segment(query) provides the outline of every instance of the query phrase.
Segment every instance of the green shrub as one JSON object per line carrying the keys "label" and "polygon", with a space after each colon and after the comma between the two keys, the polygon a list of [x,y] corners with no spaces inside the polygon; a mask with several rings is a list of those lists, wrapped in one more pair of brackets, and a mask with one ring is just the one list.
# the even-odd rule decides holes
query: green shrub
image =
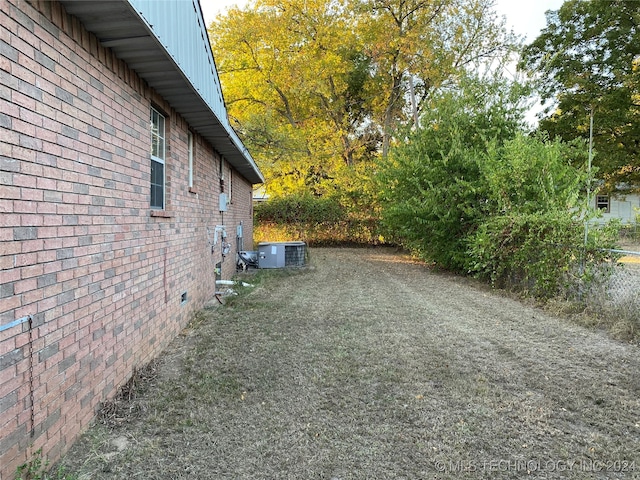
{"label": "green shrub", "polygon": [[501,145],[505,141],[514,137],[520,126],[518,107],[508,98],[515,90],[501,82],[487,82],[470,79],[465,82],[461,91],[446,91],[434,99],[430,109],[426,110],[421,120],[421,128],[406,135],[406,141],[398,145],[391,151],[389,159],[383,159],[378,167],[378,176],[384,234],[428,261],[432,261],[449,270],[467,273],[470,261],[467,251],[468,236],[476,230],[487,214],[487,186],[480,169],[487,150],[491,144]]}
{"label": "green shrub", "polygon": [[343,208],[334,198],[316,197],[309,194],[303,195],[291,195],[272,198],[267,201],[257,205],[254,210],[255,218],[256,222],[261,223],[290,224],[327,224],[336,223],[344,219],[345,213]]}
{"label": "green shrub", "polygon": [[254,241],[258,243],[264,241],[284,241],[301,240],[312,246],[365,245],[376,245],[383,241],[379,232],[379,222],[374,216],[368,215],[364,212],[344,207],[338,199],[334,198],[315,197],[311,195],[291,195],[283,197],[276,197],[256,206],[254,210]]}
{"label": "green shrub", "polygon": [[406,142],[394,149],[389,161],[380,165],[378,176],[385,234],[423,258],[450,270],[475,275],[498,285],[522,290],[539,297],[549,297],[558,294],[569,277],[588,280],[588,272],[597,270],[605,255],[600,249],[610,245],[608,237],[591,230],[587,246],[584,242],[584,223],[592,214],[585,199],[586,186],[591,179],[585,167],[575,168],[586,163],[586,147],[583,142],[563,143],[540,136],[527,136],[517,131],[517,124],[500,103],[487,103],[484,95],[472,95],[479,84],[467,92],[442,98],[434,111],[427,113],[422,128],[409,134]]}
{"label": "green shrub", "polygon": [[479,277],[488,279],[497,286],[518,288],[538,297],[550,297],[558,293],[569,272],[578,261],[584,261],[584,218],[586,214],[586,203],[581,196],[587,177],[586,172],[572,166],[575,145],[547,141],[543,138],[518,135],[501,146],[491,145],[480,166],[486,194],[486,215],[474,233],[468,237],[468,253],[473,262],[469,270]]}
{"label": "green shrub", "polygon": [[473,261],[472,270],[477,276],[490,280],[492,284],[502,288],[515,288],[539,297],[551,297],[559,292],[570,270],[580,259],[581,254],[580,241],[584,224],[576,222],[567,212],[550,211],[535,213],[513,213],[506,215],[491,217],[485,221],[469,240],[469,254]]}

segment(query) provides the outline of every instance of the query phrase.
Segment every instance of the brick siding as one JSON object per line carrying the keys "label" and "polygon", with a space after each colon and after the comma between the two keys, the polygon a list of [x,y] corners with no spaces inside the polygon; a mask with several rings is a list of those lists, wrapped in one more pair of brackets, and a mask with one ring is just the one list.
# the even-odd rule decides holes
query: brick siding
{"label": "brick siding", "polygon": [[[188,189],[188,124],[124,63],[116,58],[55,1],[2,0],[0,10],[0,326],[15,325],[0,332],[0,479],[12,479],[17,466],[27,462],[38,449],[54,463],[90,423],[103,401],[112,398],[120,386],[161,351],[215,292],[215,265],[221,261],[223,279],[235,272],[236,228],[242,223],[244,249],[251,250],[252,226],[251,185],[225,162],[203,138],[194,133],[194,187]],[[151,213],[150,204],[149,115],[152,104],[167,113],[166,211]],[[213,252],[209,240],[216,225],[225,225],[232,252],[222,257],[220,237]],[[227,212],[219,212],[221,161],[226,190],[231,188],[232,201]],[[187,301],[182,303],[182,292],[187,292]]]}

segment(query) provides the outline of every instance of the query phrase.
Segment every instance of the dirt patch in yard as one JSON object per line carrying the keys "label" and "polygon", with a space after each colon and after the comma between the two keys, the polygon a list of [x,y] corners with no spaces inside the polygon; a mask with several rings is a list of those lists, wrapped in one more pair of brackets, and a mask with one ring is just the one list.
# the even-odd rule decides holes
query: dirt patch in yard
{"label": "dirt patch in yard", "polygon": [[465,279],[433,271],[403,255],[384,249],[312,249],[310,268],[279,273],[239,301],[203,312],[151,367],[139,375],[137,388],[113,404],[103,417],[73,448],[63,462],[66,470],[91,479],[350,479],[519,478],[640,478],[640,350],[635,346],[615,341],[602,332],[585,329],[508,298]]}

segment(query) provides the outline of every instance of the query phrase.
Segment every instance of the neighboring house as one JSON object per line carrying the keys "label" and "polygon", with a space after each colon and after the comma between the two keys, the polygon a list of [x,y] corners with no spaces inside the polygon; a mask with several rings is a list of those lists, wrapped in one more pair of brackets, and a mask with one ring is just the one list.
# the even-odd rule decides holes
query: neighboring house
{"label": "neighboring house", "polygon": [[1,0],[0,13],[0,479],[12,479],[18,466],[30,460],[40,448],[43,457],[55,462],[91,422],[103,401],[110,400],[132,374],[160,353],[215,292],[216,274],[228,279],[235,271],[237,249],[252,249],[252,185],[263,182],[263,176],[229,124],[215,66],[198,0]]}
{"label": "neighboring house", "polygon": [[603,215],[594,221],[598,223],[603,223],[613,219],[618,219],[624,224],[633,224],[637,222],[637,218],[640,213],[640,194],[634,193],[626,193],[621,192],[614,194],[598,193],[593,196],[592,202],[592,206],[600,210]]}

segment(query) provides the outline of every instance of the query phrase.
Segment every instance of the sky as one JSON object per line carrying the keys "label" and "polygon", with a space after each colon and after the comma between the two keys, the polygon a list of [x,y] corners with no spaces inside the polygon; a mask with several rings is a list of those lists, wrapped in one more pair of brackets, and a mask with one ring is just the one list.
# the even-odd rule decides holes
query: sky
{"label": "sky", "polygon": [[564,0],[496,0],[496,8],[498,15],[505,15],[507,22],[507,28],[511,27],[515,33],[524,36],[527,43],[532,42],[546,25],[545,11],[550,10],[558,10],[561,6]]}
{"label": "sky", "polygon": [[[496,0],[496,9],[499,15],[504,15],[507,20],[507,26],[512,28],[516,34],[525,36],[527,42],[531,42],[546,25],[545,14],[546,10],[555,10],[559,9],[564,0]],[[241,6],[247,5],[247,0],[200,0],[201,5],[206,24],[209,25],[214,20],[218,13],[224,12],[227,7],[236,5]]]}

